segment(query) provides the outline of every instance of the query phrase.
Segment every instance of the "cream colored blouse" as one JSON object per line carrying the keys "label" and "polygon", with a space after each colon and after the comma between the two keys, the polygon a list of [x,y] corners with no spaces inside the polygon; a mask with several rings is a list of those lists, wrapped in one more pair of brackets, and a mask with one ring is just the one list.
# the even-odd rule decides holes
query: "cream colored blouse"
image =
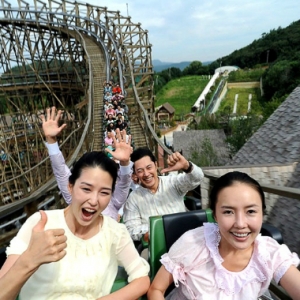
{"label": "cream colored blouse", "polygon": [[[35,300],[52,299],[74,300],[79,299],[96,299],[104,296],[110,293],[119,266],[123,266],[128,274],[128,282],[140,277],[147,276],[149,272],[149,265],[144,259],[140,257],[133,244],[129,234],[123,224],[118,223],[109,217],[104,216],[102,227],[98,234],[87,240],[83,240],[77,237],[71,232],[66,223],[64,215],[64,210],[52,210],[47,212],[48,220],[45,229],[63,228],[67,237],[67,253],[65,257],[57,262],[41,265],[37,271],[31,276],[20,291],[20,300],[27,299]],[[40,213],[36,213],[30,217],[22,227],[16,237],[12,239],[10,245],[7,249],[7,255],[15,254],[20,255],[27,249],[30,239],[32,229],[40,219]]]}

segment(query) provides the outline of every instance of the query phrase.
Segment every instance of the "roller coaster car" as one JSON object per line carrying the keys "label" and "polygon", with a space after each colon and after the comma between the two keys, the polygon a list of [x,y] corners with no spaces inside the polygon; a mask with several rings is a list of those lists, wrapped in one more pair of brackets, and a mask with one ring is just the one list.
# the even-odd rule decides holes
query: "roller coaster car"
{"label": "roller coaster car", "polygon": [[[206,222],[215,222],[211,210],[197,210],[180,213],[150,217],[150,231],[149,252],[150,276],[151,282],[161,265],[159,260],[164,253],[168,252],[173,243],[184,233],[187,231],[203,225]],[[269,236],[275,239],[278,243],[282,244],[283,240],[282,236],[278,229],[271,225],[264,223],[261,230],[261,235]],[[111,291],[114,292],[127,285],[127,274],[123,268],[119,268],[119,270]],[[143,300],[147,299],[145,295],[139,299]],[[269,299],[264,297],[260,299]]]}
{"label": "roller coaster car", "polygon": [[198,210],[202,209],[202,206],[201,199],[198,198],[193,196],[186,195],[184,198],[185,207],[190,211]]}
{"label": "roller coaster car", "polygon": [[[149,252],[150,274],[151,282],[154,278],[161,265],[160,259],[163,254],[169,251],[170,248],[173,244],[181,235],[187,231],[203,225],[206,222],[215,222],[211,210],[198,210],[186,212],[160,216],[150,217],[150,231]],[[271,225],[264,223],[261,230],[261,234],[265,236],[269,236],[275,239],[278,243],[282,244],[283,240],[282,236],[278,229]],[[170,286],[170,290],[174,287]],[[168,289],[167,293],[171,291]]]}
{"label": "roller coaster car", "polygon": [[[119,268],[114,284],[111,291],[113,292],[120,289],[125,286],[127,285],[127,275],[124,269],[123,268]],[[188,210],[197,210],[201,209],[201,200],[195,197],[191,196],[186,196],[184,197],[185,203],[185,205]],[[146,241],[142,238],[141,240],[135,243],[138,251],[141,255],[141,252],[149,246],[148,242]],[[144,297],[140,299],[146,299],[144,295]],[[151,217],[150,220],[151,222],[151,218],[157,218],[155,217]],[[160,215],[158,218],[162,218]],[[151,232],[151,228],[150,226],[150,230]],[[158,270],[157,268],[156,271]]]}
{"label": "roller coaster car", "polygon": [[[202,206],[201,199],[198,198],[193,196],[186,195],[184,198],[184,201],[186,209],[189,211],[201,210]],[[135,242],[137,250],[138,250],[139,254],[141,254],[144,249],[148,248],[148,242],[144,240],[143,236],[139,242]]]}

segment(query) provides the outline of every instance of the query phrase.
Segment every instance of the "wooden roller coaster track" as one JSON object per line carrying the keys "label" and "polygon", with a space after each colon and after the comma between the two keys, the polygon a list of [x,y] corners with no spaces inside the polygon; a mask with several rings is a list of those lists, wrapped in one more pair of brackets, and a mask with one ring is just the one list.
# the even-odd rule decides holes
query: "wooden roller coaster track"
{"label": "wooden roller coaster track", "polygon": [[[142,29],[140,23],[133,23],[130,17],[122,17],[119,11],[111,11],[105,7],[66,1],[52,1],[44,2],[35,0],[30,4],[22,0],[18,1],[18,7],[13,7],[8,1],[0,0],[0,167],[1,171],[0,190],[0,222],[13,222],[23,212],[24,206],[28,211],[32,203],[41,203],[52,197],[59,204],[55,179],[53,177],[50,162],[44,145],[39,115],[44,114],[47,107],[55,106],[64,110],[63,122],[67,123],[67,128],[60,137],[59,143],[68,165],[72,164],[81,153],[92,150],[101,150],[103,145],[103,81],[112,80],[119,83],[126,96],[131,133],[136,147],[147,146],[154,151],[159,141],[152,127],[152,116],[154,111],[153,94],[153,72],[151,52],[147,31]],[[3,225],[0,233],[7,235]],[[4,241],[8,238],[0,239],[0,243]]]}

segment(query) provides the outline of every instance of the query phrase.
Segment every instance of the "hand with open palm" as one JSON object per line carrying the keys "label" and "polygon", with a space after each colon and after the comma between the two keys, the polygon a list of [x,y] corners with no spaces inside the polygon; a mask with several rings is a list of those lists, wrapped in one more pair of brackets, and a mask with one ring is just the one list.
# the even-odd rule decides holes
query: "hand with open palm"
{"label": "hand with open palm", "polygon": [[120,165],[125,166],[129,165],[130,161],[130,156],[132,152],[131,141],[131,135],[128,136],[128,140],[126,140],[127,135],[126,134],[126,130],[119,131],[121,130],[117,129],[116,132],[116,136],[113,136],[113,146],[115,150],[113,151],[108,148],[105,149],[105,151],[109,152],[115,160],[116,160],[120,161]]}
{"label": "hand with open palm", "polygon": [[49,108],[46,109],[46,116],[41,114],[42,126],[46,140],[49,143],[55,143],[57,135],[61,133],[63,129],[68,125],[64,124],[60,126],[59,125],[59,121],[61,118],[63,111],[59,110],[56,113],[56,107],[52,107],[51,109]]}

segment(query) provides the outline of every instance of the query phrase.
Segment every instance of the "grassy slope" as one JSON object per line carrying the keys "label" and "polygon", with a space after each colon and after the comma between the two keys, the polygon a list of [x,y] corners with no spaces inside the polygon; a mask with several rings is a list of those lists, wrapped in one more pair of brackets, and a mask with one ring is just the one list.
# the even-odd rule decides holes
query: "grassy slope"
{"label": "grassy slope", "polygon": [[175,114],[179,116],[184,115],[190,112],[193,105],[198,98],[208,82],[207,78],[206,80],[202,79],[202,76],[187,76],[172,80],[166,85],[157,93],[156,98],[155,107],[163,104],[167,102],[172,105],[175,109]]}
{"label": "grassy slope", "polygon": [[220,106],[219,111],[223,110],[227,105],[231,108],[230,110],[232,113],[234,105],[235,95],[238,94],[237,107],[237,113],[240,114],[245,115],[247,114],[248,104],[248,100],[249,94],[252,94],[251,106],[251,110],[252,112],[257,114],[261,113],[261,110],[260,105],[258,101],[258,95],[259,89],[251,88],[230,88],[227,93]]}

